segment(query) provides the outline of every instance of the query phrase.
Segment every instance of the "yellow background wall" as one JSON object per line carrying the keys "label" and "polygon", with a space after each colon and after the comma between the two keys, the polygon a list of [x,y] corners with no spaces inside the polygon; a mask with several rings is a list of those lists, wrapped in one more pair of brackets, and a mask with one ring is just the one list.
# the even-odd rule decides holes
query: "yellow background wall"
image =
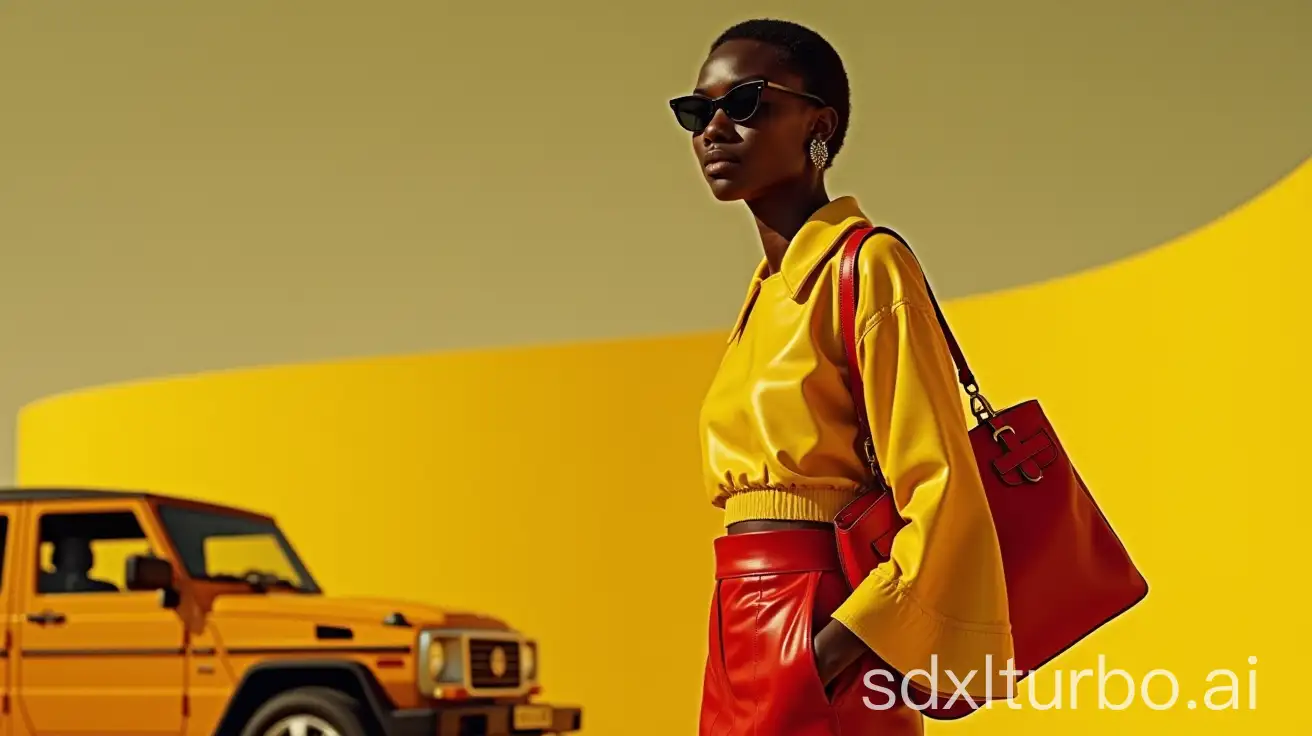
{"label": "yellow background wall", "polygon": [[[330,592],[397,596],[492,611],[542,639],[547,697],[585,705],[588,736],[691,734],[695,720],[716,520],[697,482],[696,406],[723,344],[720,332],[647,340],[405,356],[222,372],[105,387],[51,397],[24,408],[19,419],[18,478],[22,484],[83,484],[142,487],[254,507],[277,515]],[[1312,245],[1312,165],[1310,161],[1244,208],[1154,251],[1084,274],[944,305],[987,395],[998,405],[1040,397],[1078,466],[1153,587],[1146,602],[1053,664],[1037,679],[1039,703],[1051,697],[1056,671],[1098,667],[1098,657],[1141,678],[1156,667],[1174,671],[1180,683],[1179,703],[1170,710],[1098,710],[1096,681],[1081,682],[1077,707],[1039,713],[1021,690],[1022,710],[989,712],[952,724],[931,724],[932,734],[1156,734],[1175,726],[1190,734],[1299,733],[1309,644],[1302,584],[1309,513],[1306,346],[1308,248]],[[1184,707],[1205,695],[1209,670],[1231,668],[1241,680],[1239,711]],[[1248,670],[1257,671],[1257,708],[1249,711]],[[1160,680],[1148,692],[1159,702],[1169,694]]]}
{"label": "yellow background wall", "polygon": [[607,0],[436,2],[432,0],[225,0],[213,3],[3,1],[0,13],[0,484],[15,478],[13,415],[28,402],[57,393],[127,380],[244,367],[533,344],[561,344],[721,330],[735,315],[761,247],[743,208],[715,204],[665,99],[689,91],[710,41],[732,22],[766,15],[802,21],[824,34],[842,54],[852,87],[852,125],[829,182],[831,193],[857,195],[871,212],[911,238],[944,299],[989,293],[1099,266],[1167,242],[1254,197],[1312,153],[1312,4],[1306,0],[1062,0],[875,2],[784,0],[672,0],[636,5]]}

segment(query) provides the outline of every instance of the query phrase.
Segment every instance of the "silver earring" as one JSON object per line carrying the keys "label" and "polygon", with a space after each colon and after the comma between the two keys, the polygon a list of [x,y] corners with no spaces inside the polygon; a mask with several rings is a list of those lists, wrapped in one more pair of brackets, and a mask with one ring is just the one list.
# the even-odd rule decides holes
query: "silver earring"
{"label": "silver earring", "polygon": [[829,155],[827,144],[819,138],[811,139],[809,152],[811,161],[817,169],[823,169],[827,162]]}

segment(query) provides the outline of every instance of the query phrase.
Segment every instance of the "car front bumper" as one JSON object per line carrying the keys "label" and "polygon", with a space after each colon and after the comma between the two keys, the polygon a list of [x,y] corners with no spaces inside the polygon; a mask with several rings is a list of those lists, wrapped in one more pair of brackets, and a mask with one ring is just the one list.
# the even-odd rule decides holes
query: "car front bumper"
{"label": "car front bumper", "polygon": [[[555,706],[540,704],[494,704],[444,705],[440,707],[402,710],[393,712],[384,725],[384,736],[514,736],[538,734],[568,734],[581,730],[581,708]],[[517,708],[532,709],[537,716],[545,710],[551,725],[544,727],[536,726],[515,730],[515,712]]]}

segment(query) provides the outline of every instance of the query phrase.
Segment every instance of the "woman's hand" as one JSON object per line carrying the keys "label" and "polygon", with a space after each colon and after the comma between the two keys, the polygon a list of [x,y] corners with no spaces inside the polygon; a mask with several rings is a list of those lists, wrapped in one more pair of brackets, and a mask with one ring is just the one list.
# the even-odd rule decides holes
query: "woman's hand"
{"label": "woman's hand", "polygon": [[815,637],[813,643],[817,670],[823,684],[828,692],[830,686],[845,670],[869,651],[865,643],[845,626],[836,620],[830,620]]}

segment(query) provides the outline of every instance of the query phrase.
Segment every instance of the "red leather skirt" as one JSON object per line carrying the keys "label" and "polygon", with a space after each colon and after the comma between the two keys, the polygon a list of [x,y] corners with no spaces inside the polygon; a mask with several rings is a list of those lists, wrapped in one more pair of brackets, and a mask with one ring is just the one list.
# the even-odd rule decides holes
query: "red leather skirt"
{"label": "red leather skirt", "polygon": [[[813,637],[848,593],[839,569],[834,534],[821,528],[736,534],[720,537],[715,541],[716,581],[710,615],[708,655],[705,668],[699,736],[920,736],[923,732],[922,715],[903,704],[889,705],[881,691],[867,688],[865,673],[880,665],[873,654],[847,670],[834,684],[832,695],[825,693],[814,661]],[[888,687],[885,680],[871,679],[877,685]]]}

